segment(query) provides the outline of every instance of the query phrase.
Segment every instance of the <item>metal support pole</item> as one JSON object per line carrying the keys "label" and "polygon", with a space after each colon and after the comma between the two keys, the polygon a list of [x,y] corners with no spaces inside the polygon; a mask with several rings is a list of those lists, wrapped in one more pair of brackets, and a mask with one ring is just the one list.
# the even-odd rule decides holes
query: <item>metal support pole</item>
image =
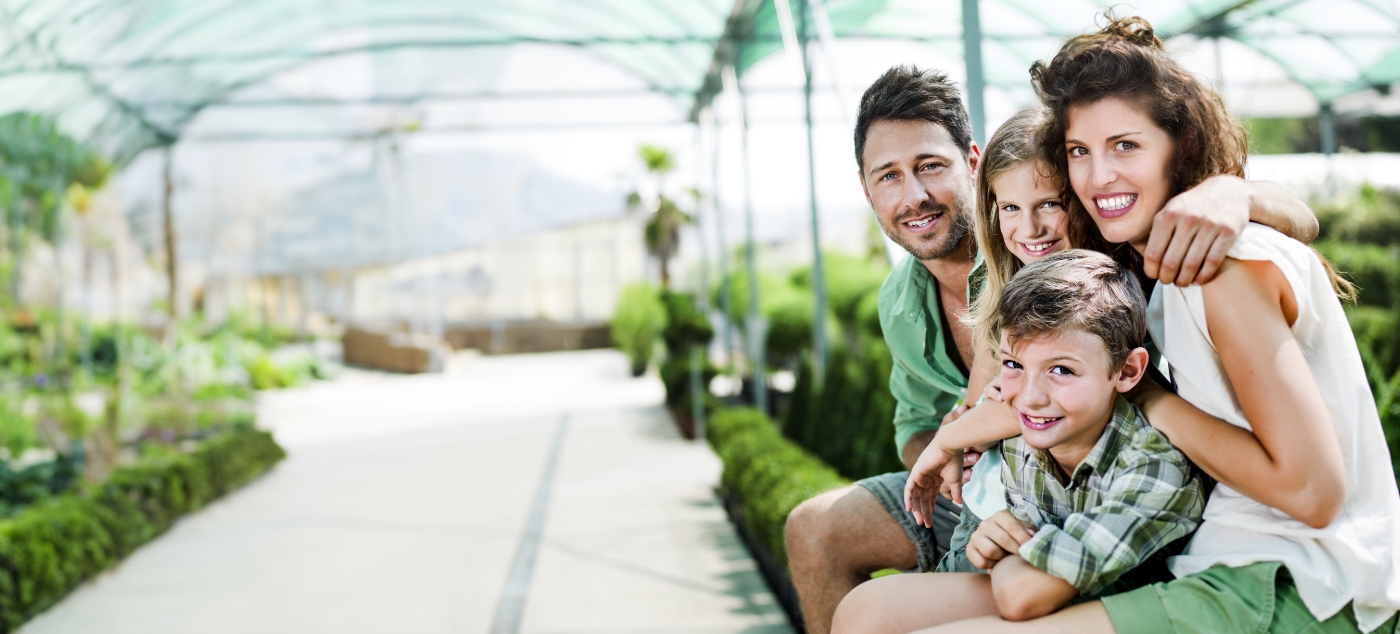
{"label": "metal support pole", "polygon": [[755,406],[762,412],[768,413],[765,350],[766,336],[764,320],[760,312],[760,303],[755,256],[755,238],[752,190],[750,182],[749,147],[747,129],[747,108],[745,94],[732,65],[725,68],[727,79],[738,96],[740,108],[741,163],[746,225],[746,266],[747,270],[749,303],[746,327]]}
{"label": "metal support pole", "polygon": [[808,153],[810,214],[813,252],[812,277],[814,300],[813,339],[813,368],[816,385],[821,385],[824,380],[826,362],[828,358],[828,343],[826,337],[826,294],[820,236],[819,209],[817,195],[814,139],[812,113],[812,66],[809,52],[808,3],[799,3],[798,37],[804,80],[805,123]]}
{"label": "metal support pole", "polygon": [[1326,156],[1331,156],[1335,151],[1335,126],[1333,109],[1331,103],[1323,103],[1320,108],[1319,118],[1320,123],[1321,151]]}
{"label": "metal support pole", "polygon": [[[691,415],[694,427],[695,439],[705,439],[705,397],[708,393],[708,387],[704,383],[704,368],[707,355],[706,345],[692,346],[690,353],[690,387],[692,399],[692,408]],[[704,195],[700,194],[695,200],[697,207],[694,216],[694,227],[701,258],[697,307],[708,319],[709,311],[709,304],[707,295],[709,286],[709,260],[704,235],[703,210],[705,206],[702,202]],[[703,129],[697,126],[696,139],[696,192],[702,180],[702,171],[700,159],[703,155]]]}
{"label": "metal support pole", "polygon": [[985,79],[982,60],[982,33],[980,25],[980,10],[978,0],[962,0],[962,7],[964,51],[967,75],[966,87],[968,107],[971,124],[973,141],[980,145],[985,141],[985,116],[984,95]]}
{"label": "metal support pole", "polygon": [[163,191],[163,226],[166,261],[166,270],[168,285],[168,311],[172,321],[172,329],[179,316],[178,295],[178,255],[172,204],[174,186],[173,179],[173,156],[174,144],[164,146]]}
{"label": "metal support pole", "polygon": [[720,180],[718,175],[720,162],[718,119],[712,108],[706,110],[713,131],[711,184],[712,194],[712,208],[714,213],[720,284],[718,291],[719,306],[722,317],[721,343],[724,353],[724,364],[732,366],[732,327],[730,323],[730,268],[727,235],[724,222],[725,213],[720,192]]}

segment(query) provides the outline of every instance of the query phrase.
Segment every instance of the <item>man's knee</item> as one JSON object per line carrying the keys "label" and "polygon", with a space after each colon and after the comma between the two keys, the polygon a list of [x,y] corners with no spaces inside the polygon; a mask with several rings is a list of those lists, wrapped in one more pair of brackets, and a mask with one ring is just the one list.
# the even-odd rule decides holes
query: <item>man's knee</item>
{"label": "man's knee", "polygon": [[838,560],[866,560],[865,551],[871,549],[900,551],[913,548],[902,528],[871,492],[858,485],[849,486],[820,494],[800,504],[790,514],[785,525],[785,539],[790,559],[817,558],[823,561],[834,563]]}
{"label": "man's knee", "polygon": [[832,506],[835,500],[834,494],[843,493],[845,489],[820,494],[799,504],[789,515],[785,524],[785,541],[789,557],[804,558],[810,555],[822,558],[822,554],[830,549],[832,538]]}

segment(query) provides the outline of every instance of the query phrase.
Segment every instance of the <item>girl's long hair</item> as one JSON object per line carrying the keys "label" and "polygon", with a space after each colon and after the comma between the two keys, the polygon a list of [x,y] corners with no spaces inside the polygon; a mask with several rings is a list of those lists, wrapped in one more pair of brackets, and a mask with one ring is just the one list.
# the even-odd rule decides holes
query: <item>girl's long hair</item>
{"label": "girl's long hair", "polygon": [[[1173,197],[1216,175],[1227,174],[1244,178],[1249,143],[1243,127],[1229,114],[1219,94],[1205,86],[1167,54],[1148,21],[1140,17],[1115,18],[1109,15],[1108,22],[1099,32],[1072,37],[1048,64],[1037,62],[1030,69],[1033,86],[1049,113],[1037,136],[1039,156],[1061,181],[1069,182],[1065,138],[1070,109],[1112,97],[1121,99],[1139,109],[1174,140],[1169,189]],[[1096,225],[1076,194],[1066,200],[1071,234],[1098,233]],[[1336,293],[1345,299],[1355,298],[1355,289],[1319,254]],[[1125,244],[1105,251],[1141,274],[1141,256]]]}

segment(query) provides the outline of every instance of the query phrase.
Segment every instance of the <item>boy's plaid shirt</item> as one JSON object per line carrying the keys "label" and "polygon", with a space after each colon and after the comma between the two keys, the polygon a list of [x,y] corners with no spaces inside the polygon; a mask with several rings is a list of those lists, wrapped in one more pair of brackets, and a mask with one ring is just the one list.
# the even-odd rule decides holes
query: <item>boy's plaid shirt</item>
{"label": "boy's plaid shirt", "polygon": [[1205,504],[1205,479],[1161,433],[1152,428],[1139,410],[1120,395],[1117,399],[1112,418],[1097,443],[1066,482],[1061,482],[1051,454],[1025,445],[1019,437],[1003,441],[1003,480],[1006,485],[1009,511],[1020,521],[1036,528],[1035,536],[1021,546],[1018,554],[1040,570],[1071,583],[1084,595],[1103,589],[1163,547],[1197,529]]}

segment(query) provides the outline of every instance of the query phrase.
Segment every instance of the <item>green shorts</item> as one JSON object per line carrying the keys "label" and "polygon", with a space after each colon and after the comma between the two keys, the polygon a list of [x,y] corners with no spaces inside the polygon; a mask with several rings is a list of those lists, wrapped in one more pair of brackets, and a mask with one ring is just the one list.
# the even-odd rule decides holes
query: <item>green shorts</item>
{"label": "green shorts", "polygon": [[[1261,633],[1278,634],[1317,634],[1337,632],[1359,633],[1351,604],[1321,623],[1307,609],[1287,569],[1278,562],[1264,562],[1236,568],[1216,566],[1190,576],[1150,585],[1101,599],[1118,634],[1156,633],[1171,634]],[[1397,618],[1393,617],[1374,632],[1390,634],[1397,631]]]}

